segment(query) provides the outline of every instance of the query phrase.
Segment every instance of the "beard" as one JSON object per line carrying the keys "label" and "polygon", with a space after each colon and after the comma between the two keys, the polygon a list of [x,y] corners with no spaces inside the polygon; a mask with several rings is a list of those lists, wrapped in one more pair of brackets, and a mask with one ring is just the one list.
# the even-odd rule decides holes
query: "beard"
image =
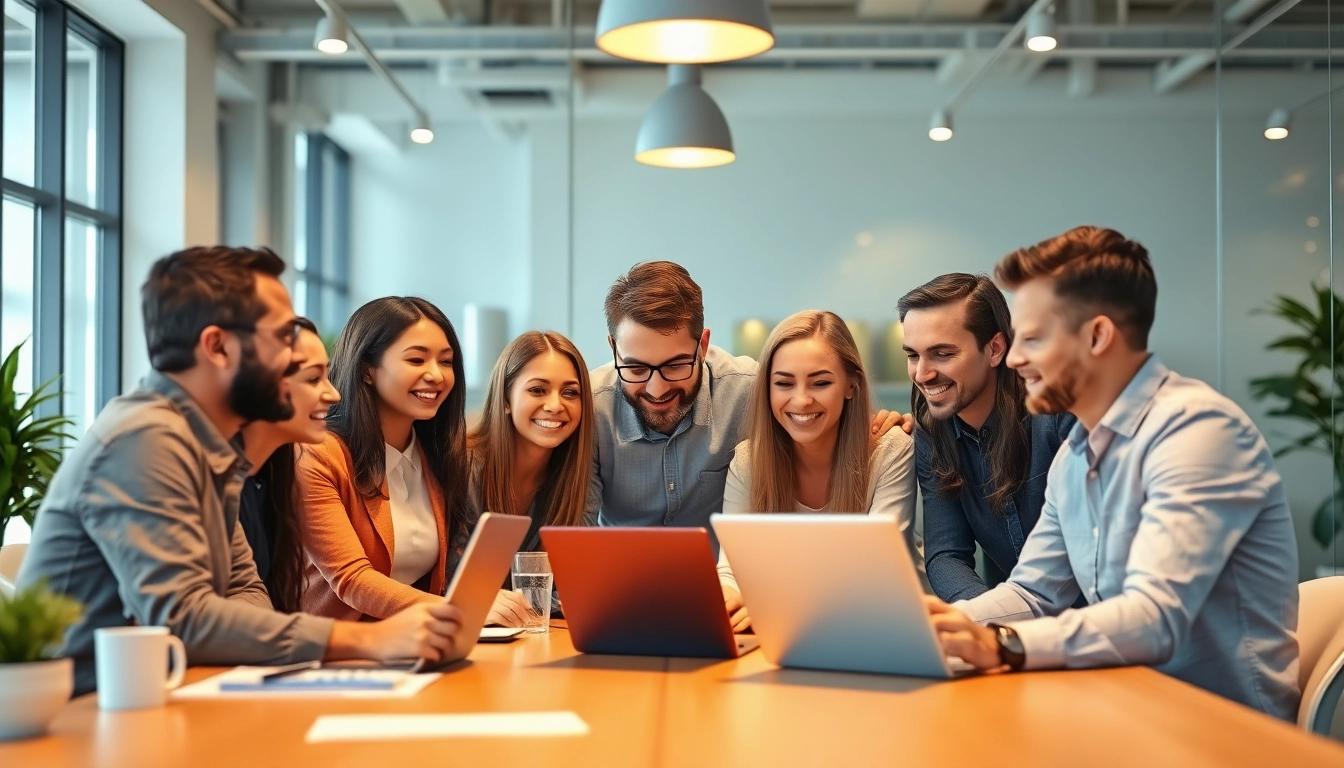
{"label": "beard", "polygon": [[972,389],[950,380],[939,377],[930,385],[923,385],[933,387],[949,385],[954,389],[956,396],[951,406],[934,407],[929,403],[927,395],[924,396],[929,416],[935,420],[941,421],[950,419],[974,402],[984,391],[988,382],[988,377],[981,381],[978,387]]}
{"label": "beard", "polygon": [[1063,413],[1068,411],[1076,404],[1079,387],[1079,377],[1075,368],[1069,367],[1064,370],[1057,382],[1043,386],[1039,395],[1027,395],[1026,405],[1030,413],[1037,415]]}
{"label": "beard", "polygon": [[690,411],[702,383],[702,378],[689,391],[678,389],[674,407],[665,411],[653,412],[646,403],[652,400],[647,394],[642,392],[636,395],[632,395],[622,387],[622,392],[628,402],[634,409],[641,424],[647,429],[669,435]]}
{"label": "beard", "polygon": [[[254,347],[249,344],[245,346],[239,369],[230,385],[228,392],[229,405],[233,412],[247,421],[262,421],[277,422],[289,420],[295,413],[294,407],[288,395],[281,392],[282,381],[293,373],[289,370],[277,373],[268,369],[258,360]],[[297,369],[297,363],[291,363],[290,369]]]}

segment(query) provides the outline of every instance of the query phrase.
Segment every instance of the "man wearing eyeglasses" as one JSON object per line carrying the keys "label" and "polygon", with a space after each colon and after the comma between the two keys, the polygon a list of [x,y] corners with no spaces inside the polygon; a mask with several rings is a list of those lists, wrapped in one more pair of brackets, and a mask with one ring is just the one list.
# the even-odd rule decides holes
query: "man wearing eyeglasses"
{"label": "man wearing eyeglasses", "polygon": [[[736,357],[709,343],[710,331],[705,328],[701,289],[683,267],[669,261],[640,263],[614,282],[604,306],[613,361],[591,372],[597,435],[592,482],[587,505],[589,523],[616,526],[709,527],[709,516],[721,511],[728,468],[735,446],[746,437],[746,422],[758,365],[750,357]],[[903,422],[902,416],[881,411],[875,418],[874,434],[882,434]]]}

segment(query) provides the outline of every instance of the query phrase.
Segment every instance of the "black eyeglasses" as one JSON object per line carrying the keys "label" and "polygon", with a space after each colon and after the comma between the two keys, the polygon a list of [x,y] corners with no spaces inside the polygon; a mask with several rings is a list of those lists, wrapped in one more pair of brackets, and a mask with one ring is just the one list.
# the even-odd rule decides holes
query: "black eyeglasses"
{"label": "black eyeglasses", "polygon": [[678,382],[686,380],[692,377],[698,360],[699,347],[697,346],[690,362],[673,362],[655,366],[641,364],[631,365],[621,365],[613,343],[613,361],[619,378],[626,383],[645,383],[651,380],[655,373],[661,376],[665,382]]}
{"label": "black eyeglasses", "polygon": [[218,324],[217,327],[229,331],[251,333],[265,332],[270,333],[281,343],[292,348],[296,343],[302,328],[299,320],[296,318],[275,328],[263,329],[254,324]]}

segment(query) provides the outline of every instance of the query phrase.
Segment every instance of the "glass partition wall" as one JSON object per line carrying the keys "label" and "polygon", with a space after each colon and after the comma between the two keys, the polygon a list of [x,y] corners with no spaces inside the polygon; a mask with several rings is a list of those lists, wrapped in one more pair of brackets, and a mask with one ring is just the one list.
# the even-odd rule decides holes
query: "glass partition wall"
{"label": "glass partition wall", "polygon": [[[910,393],[895,306],[902,293],[946,271],[987,272],[1006,253],[1083,223],[1112,227],[1149,247],[1161,287],[1152,347],[1173,369],[1216,385],[1252,415],[1275,448],[1297,526],[1303,580],[1344,566],[1340,540],[1340,330],[1338,279],[1333,271],[1338,194],[1344,181],[1338,144],[1333,15],[1344,0],[1264,1],[1057,2],[1058,46],[1047,53],[1027,50],[1021,34],[1027,2],[925,3],[921,15],[893,18],[895,3],[770,3],[777,45],[757,58],[688,70],[615,59],[594,47],[597,1],[496,7],[478,26],[378,35],[393,24],[380,17],[361,22],[408,92],[433,118],[433,143],[411,144],[406,104],[363,68],[308,62],[295,67],[296,101],[322,108],[327,138],[349,154],[349,308],[388,294],[421,293],[448,312],[463,338],[470,404],[479,406],[489,370],[508,339],[527,329],[555,329],[572,337],[592,368],[611,360],[601,304],[612,281],[636,262],[665,258],[684,264],[703,289],[710,342],[738,354],[756,355],[769,329],[793,311],[821,307],[841,314],[864,349],[879,405],[908,411]],[[692,171],[653,167],[635,159],[666,133],[663,97],[672,87],[697,89],[723,114],[733,162]]]}
{"label": "glass partition wall", "polygon": [[[1219,109],[1217,125],[1219,185],[1217,295],[1219,299],[1218,381],[1220,389],[1250,412],[1275,450],[1297,529],[1301,579],[1341,573],[1341,473],[1340,362],[1344,344],[1339,289],[1334,269],[1337,226],[1335,201],[1344,179],[1339,173],[1337,114],[1341,81],[1334,49],[1339,43],[1331,18],[1336,3],[1304,2],[1275,5],[1253,18],[1233,19],[1233,10],[1224,10],[1220,33],[1224,42],[1215,65]],[[1290,48],[1303,52],[1297,56],[1284,55]]]}
{"label": "glass partition wall", "polygon": [[1159,73],[1200,46],[1213,46],[1215,31],[1209,3],[1149,4],[1058,2],[1059,44],[1050,52],[1028,51],[1018,22],[1030,4],[978,4],[969,18],[936,15],[968,12],[932,5],[928,20],[859,16],[837,29],[773,3],[778,44],[757,59],[704,67],[700,85],[728,122],[735,159],[727,165],[691,170],[652,167],[636,161],[637,143],[662,119],[660,98],[677,76],[666,68],[605,59],[585,62],[573,136],[573,336],[593,366],[610,360],[601,302],[613,280],[637,261],[663,258],[683,264],[702,287],[711,342],[735,353],[755,355],[774,324],[800,309],[830,309],[845,318],[866,357],[879,406],[910,411],[910,390],[896,307],[902,294],[945,272],[990,272],[1001,256],[1084,223],[1114,228],[1149,247],[1161,285],[1153,348],[1171,367],[1214,383],[1219,377],[1218,88],[1211,54],[1182,83],[1158,88]]}

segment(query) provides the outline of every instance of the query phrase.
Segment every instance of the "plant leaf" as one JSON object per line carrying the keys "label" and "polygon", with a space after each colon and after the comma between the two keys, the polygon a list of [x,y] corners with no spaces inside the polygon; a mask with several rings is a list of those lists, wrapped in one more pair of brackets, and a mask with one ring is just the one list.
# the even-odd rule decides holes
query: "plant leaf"
{"label": "plant leaf", "polygon": [[1331,496],[1323,501],[1314,514],[1312,520],[1312,538],[1324,548],[1329,547],[1335,538],[1344,527],[1344,499]]}

